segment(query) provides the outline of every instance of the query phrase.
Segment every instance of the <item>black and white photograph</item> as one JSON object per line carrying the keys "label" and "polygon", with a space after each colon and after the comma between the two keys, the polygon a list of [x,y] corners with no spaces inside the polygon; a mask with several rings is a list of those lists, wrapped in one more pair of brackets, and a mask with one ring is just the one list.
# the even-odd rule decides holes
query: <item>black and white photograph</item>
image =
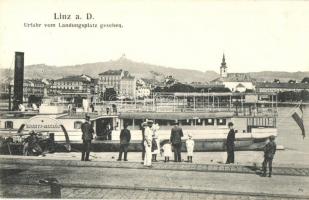
{"label": "black and white photograph", "polygon": [[88,0],[0,0],[0,199],[199,199],[220,200],[309,199],[309,1],[303,0],[267,1],[245,0],[160,0],[156,1],[144,0]]}

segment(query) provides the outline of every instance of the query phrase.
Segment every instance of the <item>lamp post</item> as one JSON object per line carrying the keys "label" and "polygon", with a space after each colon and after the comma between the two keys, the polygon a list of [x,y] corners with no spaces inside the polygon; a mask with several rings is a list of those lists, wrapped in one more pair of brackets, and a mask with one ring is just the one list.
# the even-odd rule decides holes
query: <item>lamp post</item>
{"label": "lamp post", "polygon": [[204,89],[201,90],[202,94],[202,99],[203,107],[201,108],[205,108],[205,100],[204,93]]}
{"label": "lamp post", "polygon": [[210,100],[209,95],[210,97],[209,91],[212,89],[210,88],[207,89],[208,93],[208,110],[209,108],[209,102]]}

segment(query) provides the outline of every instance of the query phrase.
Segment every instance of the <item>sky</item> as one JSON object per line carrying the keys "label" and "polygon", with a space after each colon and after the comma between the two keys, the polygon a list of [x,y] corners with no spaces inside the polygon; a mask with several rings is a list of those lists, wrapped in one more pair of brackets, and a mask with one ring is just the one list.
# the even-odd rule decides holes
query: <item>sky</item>
{"label": "sky", "polygon": [[[173,1],[169,0],[149,1],[135,0],[131,1],[67,0],[31,0],[27,1],[9,0],[0,0],[0,68],[9,68],[13,67],[14,51],[20,51],[25,52],[25,65],[42,64],[61,66],[117,60],[123,53],[130,60],[171,67],[193,69],[203,71],[211,70],[218,71],[224,52],[229,72],[252,72],[268,70],[277,71],[309,71],[309,1],[213,1],[193,0]],[[77,23],[84,24],[122,24],[122,28],[72,28],[59,27],[59,24]],[[42,27],[25,27],[25,23],[40,23]],[[73,19],[55,19],[55,14],[59,18],[60,13],[65,16],[70,15]],[[86,20],[86,13],[91,13],[93,19]],[[55,24],[57,27],[44,27],[44,24]],[[74,19],[77,15],[83,19]]]}

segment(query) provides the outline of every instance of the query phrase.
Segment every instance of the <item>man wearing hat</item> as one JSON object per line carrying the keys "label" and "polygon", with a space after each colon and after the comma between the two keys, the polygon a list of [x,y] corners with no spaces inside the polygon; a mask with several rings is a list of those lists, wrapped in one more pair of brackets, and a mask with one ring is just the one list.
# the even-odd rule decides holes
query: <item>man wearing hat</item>
{"label": "man wearing hat", "polygon": [[121,161],[122,157],[122,153],[124,153],[124,161],[128,161],[127,158],[127,153],[129,144],[131,137],[130,130],[128,130],[128,123],[125,123],[124,125],[124,129],[121,130],[120,137],[120,147],[119,156],[117,161]]}
{"label": "man wearing hat", "polygon": [[181,152],[182,142],[181,137],[183,137],[183,133],[182,128],[178,126],[179,124],[179,122],[177,121],[175,121],[174,126],[171,131],[170,141],[171,141],[173,147],[174,153],[174,162],[181,162]]}
{"label": "man wearing hat", "polygon": [[153,124],[153,122],[152,120],[148,120],[147,122],[147,126],[145,128],[145,132],[144,130],[145,137],[144,141],[145,151],[144,166],[151,167],[152,163],[151,164],[152,158],[152,150],[151,152],[152,144],[152,140],[153,130],[152,132],[151,128]]}
{"label": "man wearing hat", "polygon": [[235,132],[233,128],[233,124],[234,123],[230,122],[228,124],[229,129],[229,133],[228,134],[226,143],[227,153],[227,159],[226,164],[234,163],[234,152],[235,144],[234,146],[235,138]]}
{"label": "man wearing hat", "polygon": [[272,171],[272,163],[276,150],[276,143],[274,142],[275,138],[276,137],[272,135],[271,137],[270,135],[269,142],[265,145],[264,150],[264,160],[262,165],[263,171],[263,176],[266,176],[267,167],[267,163],[268,163],[269,169],[269,177],[271,177]]}
{"label": "man wearing hat", "polygon": [[94,129],[93,128],[90,122],[90,116],[86,115],[85,120],[85,122],[81,125],[82,135],[83,144],[82,155],[81,160],[84,161],[90,161],[89,158],[90,153],[91,141],[93,138]]}

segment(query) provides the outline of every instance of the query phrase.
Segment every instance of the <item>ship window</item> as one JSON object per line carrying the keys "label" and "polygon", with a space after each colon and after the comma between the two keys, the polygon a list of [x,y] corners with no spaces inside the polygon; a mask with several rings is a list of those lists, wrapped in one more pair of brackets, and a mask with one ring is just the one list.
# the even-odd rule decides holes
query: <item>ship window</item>
{"label": "ship window", "polygon": [[188,120],[180,120],[178,121],[182,124],[180,125],[186,125],[190,126],[191,124],[191,119],[186,119]]}
{"label": "ship window", "polygon": [[74,129],[80,129],[82,124],[82,122],[80,121],[75,121],[74,124]]}
{"label": "ship window", "polygon": [[226,119],[217,119],[217,125],[226,125]]}
{"label": "ship window", "polygon": [[214,119],[208,118],[210,119],[205,119],[205,125],[214,125]]}
{"label": "ship window", "polygon": [[199,126],[203,125],[203,120],[201,119],[197,119],[196,121],[196,125],[200,125]]}
{"label": "ship window", "polygon": [[13,121],[6,121],[5,124],[5,128],[8,129],[12,129],[13,127]]}
{"label": "ship window", "polygon": [[140,125],[144,122],[143,121],[142,119],[134,119],[134,122],[135,126],[142,126]]}
{"label": "ship window", "polygon": [[157,119],[156,122],[157,124],[158,122],[159,126],[161,126],[164,125],[162,126],[166,125],[164,126],[168,125],[168,120]]}

